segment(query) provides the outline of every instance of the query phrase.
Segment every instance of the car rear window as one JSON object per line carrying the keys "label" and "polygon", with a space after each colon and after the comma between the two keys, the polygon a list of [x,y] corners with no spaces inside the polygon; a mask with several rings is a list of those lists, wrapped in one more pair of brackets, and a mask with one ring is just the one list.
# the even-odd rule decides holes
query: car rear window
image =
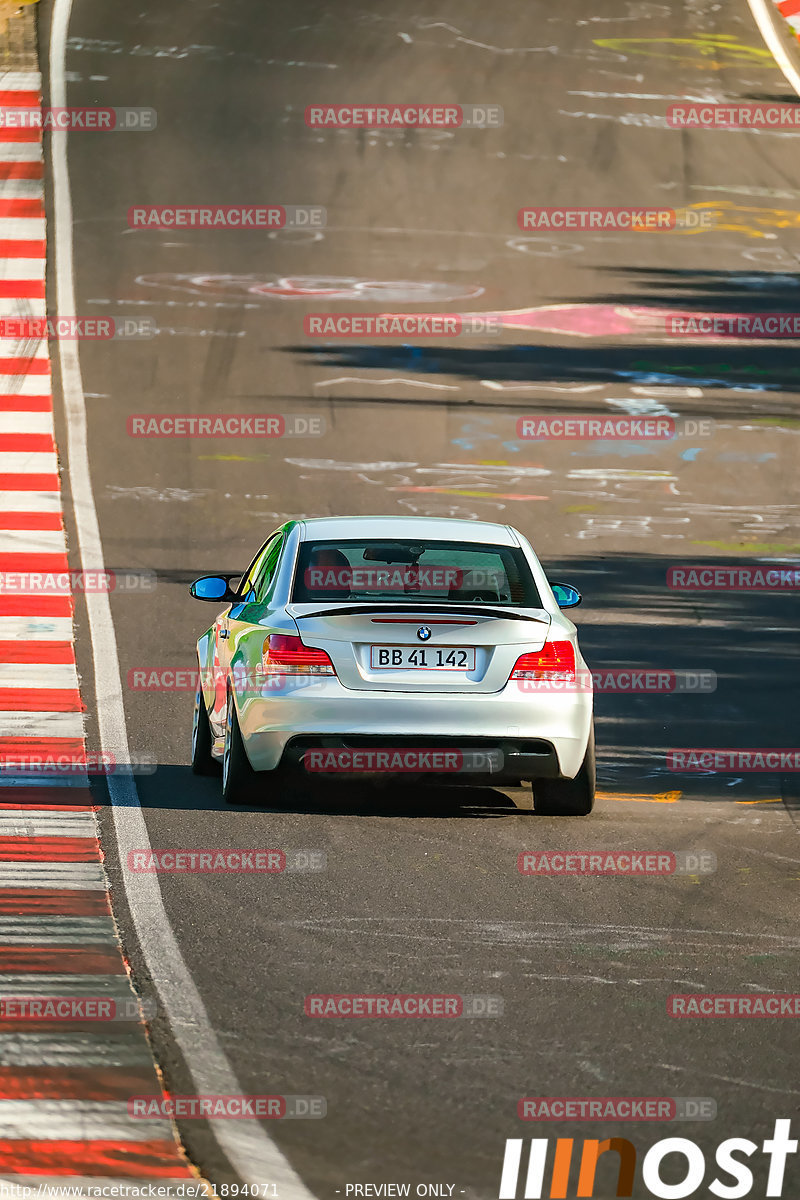
{"label": "car rear window", "polygon": [[541,608],[541,600],[527,560],[519,548],[481,544],[394,539],[388,540],[364,539],[339,542],[316,540],[303,543],[300,548],[292,596],[294,603],[330,601],[383,601],[412,602],[422,600],[514,605],[518,607]]}

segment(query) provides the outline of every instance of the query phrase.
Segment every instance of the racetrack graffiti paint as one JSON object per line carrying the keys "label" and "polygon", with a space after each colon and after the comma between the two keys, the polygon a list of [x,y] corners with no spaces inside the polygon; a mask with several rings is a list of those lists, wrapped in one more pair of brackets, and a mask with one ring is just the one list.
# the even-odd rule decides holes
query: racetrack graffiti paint
{"label": "racetrack graffiti paint", "polygon": [[186,274],[164,274],[138,276],[136,282],[140,284],[198,295],[221,296],[232,298],[261,299],[281,298],[327,300],[356,300],[368,303],[403,302],[426,304],[479,297],[484,291],[482,286],[421,280],[378,280],[367,277],[251,275],[190,273]]}
{"label": "racetrack graffiti paint", "polygon": [[616,52],[624,56],[633,55],[662,58],[704,70],[720,70],[744,64],[777,71],[777,65],[768,49],[741,44],[735,35],[709,35],[693,38],[623,38],[595,39],[593,45]]}

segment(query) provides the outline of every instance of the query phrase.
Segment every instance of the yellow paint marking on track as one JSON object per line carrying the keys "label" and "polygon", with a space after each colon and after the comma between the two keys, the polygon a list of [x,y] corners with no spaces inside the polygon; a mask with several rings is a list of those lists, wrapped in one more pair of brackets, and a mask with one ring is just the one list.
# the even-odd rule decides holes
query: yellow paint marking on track
{"label": "yellow paint marking on track", "polygon": [[[800,225],[800,213],[796,210],[739,205],[732,201],[724,200],[720,201],[714,200],[695,203],[687,207],[692,210],[709,212],[713,218],[713,223],[710,228],[696,227],[704,232],[737,232],[752,238],[773,238],[772,229],[797,229]],[[677,230],[682,234],[687,231]]]}
{"label": "yellow paint marking on track", "polygon": [[782,803],[781,798],[769,798],[771,799],[747,800],[740,800],[736,801],[737,804],[742,805],[778,804]]}
{"label": "yellow paint marking on track", "polygon": [[679,802],[683,792],[677,791],[671,791],[663,793],[650,795],[629,795],[620,793],[600,792],[596,792],[596,799],[613,800],[627,802],[673,803]]}
{"label": "yellow paint marking on track", "polygon": [[663,58],[707,70],[721,70],[745,63],[751,66],[768,69],[777,67],[769,50],[740,43],[735,35],[702,35],[696,38],[612,38],[594,39],[594,45],[624,55],[638,55]]}

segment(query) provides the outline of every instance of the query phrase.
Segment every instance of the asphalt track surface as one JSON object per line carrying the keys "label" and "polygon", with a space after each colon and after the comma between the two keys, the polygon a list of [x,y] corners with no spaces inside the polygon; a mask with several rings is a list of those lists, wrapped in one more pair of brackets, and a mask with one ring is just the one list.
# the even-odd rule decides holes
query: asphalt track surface
{"label": "asphalt track surface", "polygon": [[[506,1137],[629,1137],[641,1151],[671,1132],[694,1139],[708,1155],[727,1136],[763,1139],[798,1107],[791,1021],[671,1021],[665,1002],[671,992],[791,992],[795,978],[799,844],[794,783],[786,776],[669,775],[663,758],[669,747],[796,746],[797,609],[793,596],[670,593],[664,574],[671,563],[797,561],[798,368],[795,348],[527,330],[445,344],[311,343],[301,324],[307,311],[492,311],[592,303],[730,312],[796,309],[800,184],[794,135],[666,130],[659,118],[673,98],[795,98],[767,55],[744,0],[712,3],[442,3],[425,15],[413,4],[203,2],[120,6],[75,0],[67,61],[70,105],[145,105],[159,110],[155,133],[72,135],[69,148],[79,314],[153,317],[161,331],[154,340],[81,346],[92,474],[107,568],[156,571],[156,591],[111,597],[122,671],[193,666],[193,643],[215,612],[189,599],[187,584],[204,571],[242,569],[268,532],[289,516],[413,512],[511,522],[530,537],[552,577],[574,582],[586,595],[577,619],[590,665],[715,670],[715,694],[597,697],[600,800],[589,820],[543,820],[525,810],[525,793],[355,789],[228,812],[215,782],[189,774],[190,692],[125,691],[131,749],[156,755],[160,769],[137,783],[153,847],[310,847],[327,852],[327,872],[289,876],[162,875],[168,919],[243,1092],[323,1095],[325,1120],[272,1122],[269,1131],[314,1194],[332,1198],[349,1183],[448,1183],[464,1196],[495,1196]],[[715,420],[713,436],[655,447],[517,442],[515,418],[535,412],[621,413],[636,405]],[[377,99],[501,104],[503,129],[441,133],[313,132],[302,121],[306,104]],[[710,205],[719,226],[710,233],[554,235],[526,240],[515,220],[522,205]],[[521,1123],[515,1110],[520,1096],[710,1096],[718,1119],[673,1127]],[[683,878],[520,878],[516,853],[532,849],[713,850],[717,873]],[[450,1021],[311,1021],[302,1011],[307,992],[491,993],[504,999],[502,1018]],[[323,234],[128,229],[132,204],[324,204],[329,220]],[[326,417],[326,437],[279,442],[129,438],[125,418],[140,412],[304,413]],[[268,290],[290,276],[406,282],[318,304]],[[204,1122],[186,1120],[179,1128],[191,1158],[217,1183],[236,1179]],[[121,931],[140,988],[149,986],[125,905],[109,813],[104,841]],[[152,1025],[153,1048],[173,1093],[193,1090],[164,1013]],[[78,648],[91,734],[96,728],[89,636],[80,603]],[[611,1196],[615,1177],[606,1165],[597,1176]]]}

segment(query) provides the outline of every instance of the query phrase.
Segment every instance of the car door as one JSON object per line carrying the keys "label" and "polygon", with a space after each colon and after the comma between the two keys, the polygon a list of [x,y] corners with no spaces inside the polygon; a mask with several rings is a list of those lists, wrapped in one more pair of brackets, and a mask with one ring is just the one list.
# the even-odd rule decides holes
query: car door
{"label": "car door", "polygon": [[[239,699],[253,694],[259,685],[255,672],[260,660],[265,632],[263,626],[259,623],[275,579],[286,539],[285,531],[279,531],[271,536],[259,552],[241,583],[239,589],[240,600],[231,606],[226,615],[225,660],[225,676],[231,678]],[[260,635],[252,647],[246,645],[246,637],[255,629]]]}
{"label": "car door", "polygon": [[[240,614],[244,606],[240,601],[228,606],[214,621],[213,704],[210,711],[211,726],[216,736],[220,736],[225,722],[225,713],[227,701],[227,683],[231,658],[232,614]],[[271,548],[281,541],[284,536],[280,531],[272,534],[262,546],[241,579],[237,591],[240,596],[248,596],[254,593],[254,588],[260,571],[267,559]],[[235,627],[237,617],[233,617]]]}

